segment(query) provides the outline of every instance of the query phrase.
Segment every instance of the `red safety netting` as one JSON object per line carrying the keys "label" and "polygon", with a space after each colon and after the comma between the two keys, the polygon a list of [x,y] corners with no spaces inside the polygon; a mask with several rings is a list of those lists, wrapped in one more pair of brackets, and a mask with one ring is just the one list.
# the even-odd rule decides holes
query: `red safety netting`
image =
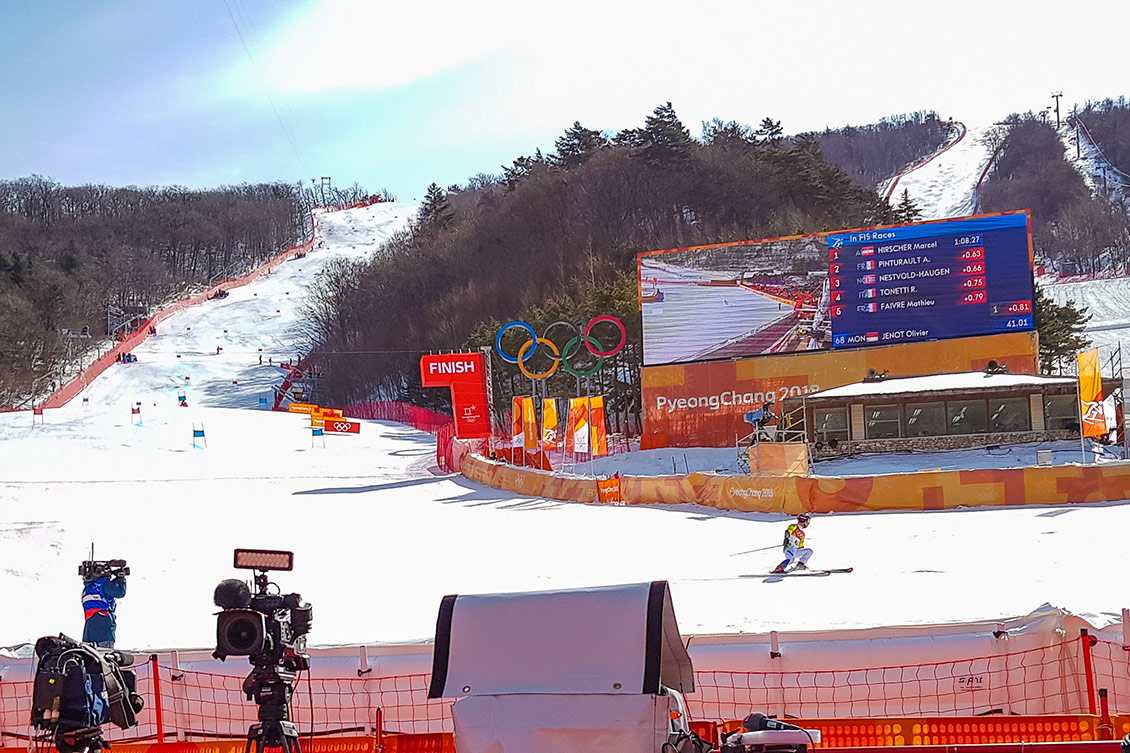
{"label": "red safety netting", "polygon": [[[686,696],[691,719],[702,721],[739,720],[754,710],[779,717],[834,719],[1091,714],[1093,696],[1105,688],[1111,714],[1130,714],[1130,653],[1114,642],[1093,641],[1090,652],[1091,682],[1087,681],[1087,661],[1080,640],[1067,640],[1050,646],[961,660],[886,667],[789,672],[696,671],[696,692]],[[309,678],[305,673],[298,680],[291,706],[292,717],[303,732],[321,735],[372,734],[379,731],[412,734],[451,732],[450,699],[427,699],[428,674],[374,677]],[[150,663],[134,667],[145,705],[136,728],[124,731],[106,726],[109,740],[176,740],[242,738],[257,716],[257,706],[243,694],[244,677],[178,669],[162,664],[155,684]],[[28,737],[32,682],[0,679],[0,740],[22,740]],[[155,691],[160,690],[160,720]]]}
{"label": "red safety netting", "polygon": [[395,401],[367,401],[343,407],[344,417],[398,422],[435,435],[445,426],[452,424],[453,418],[430,410]]}

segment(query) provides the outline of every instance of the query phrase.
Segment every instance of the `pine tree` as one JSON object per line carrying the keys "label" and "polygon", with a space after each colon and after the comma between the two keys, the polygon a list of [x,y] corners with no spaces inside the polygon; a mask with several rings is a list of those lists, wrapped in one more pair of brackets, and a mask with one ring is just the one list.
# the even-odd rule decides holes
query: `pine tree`
{"label": "pine tree", "polygon": [[1072,300],[1060,305],[1045,294],[1041,288],[1037,286],[1034,304],[1034,319],[1039,338],[1039,363],[1042,373],[1049,373],[1073,357],[1077,353],[1089,346],[1090,341],[1084,334],[1084,329],[1091,317],[1084,308],[1078,308]]}
{"label": "pine tree", "polygon": [[909,195],[908,189],[904,189],[899,201],[894,210],[893,220],[896,224],[909,223],[915,222],[921,219],[923,215],[921,210],[913,199]]}
{"label": "pine tree", "polygon": [[579,166],[588,161],[596,152],[609,146],[610,142],[602,132],[583,127],[579,121],[575,121],[571,128],[555,141],[556,155],[552,158],[555,164],[566,169]]}
{"label": "pine tree", "polygon": [[646,120],[642,132],[645,161],[655,165],[683,164],[690,156],[695,144],[688,129],[682,124],[675,112],[671,103],[668,102],[656,108]]}
{"label": "pine tree", "polygon": [[434,182],[427,187],[425,199],[419,210],[417,217],[418,226],[422,229],[440,229],[450,226],[455,214],[451,211],[445,192]]}
{"label": "pine tree", "polygon": [[776,144],[780,142],[782,137],[783,131],[780,121],[774,121],[769,117],[765,117],[754,134],[760,136],[766,144]]}

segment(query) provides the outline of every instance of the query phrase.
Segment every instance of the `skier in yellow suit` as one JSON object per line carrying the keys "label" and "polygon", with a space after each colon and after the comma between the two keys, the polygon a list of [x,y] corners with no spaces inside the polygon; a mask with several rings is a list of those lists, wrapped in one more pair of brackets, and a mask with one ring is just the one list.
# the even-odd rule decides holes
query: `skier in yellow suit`
{"label": "skier in yellow suit", "polygon": [[786,531],[783,544],[785,559],[771,572],[776,573],[784,573],[791,563],[796,563],[792,570],[803,570],[807,569],[806,563],[813,553],[812,549],[804,548],[805,530],[809,524],[811,517],[807,514],[799,514],[796,522],[789,525]]}

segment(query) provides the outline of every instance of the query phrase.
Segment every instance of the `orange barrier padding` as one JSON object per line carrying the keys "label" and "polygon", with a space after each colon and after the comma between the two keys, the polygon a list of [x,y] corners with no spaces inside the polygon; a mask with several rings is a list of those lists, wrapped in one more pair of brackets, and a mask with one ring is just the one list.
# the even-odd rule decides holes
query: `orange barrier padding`
{"label": "orange barrier padding", "polygon": [[[134,743],[113,742],[112,750],[124,753],[244,753],[247,744],[245,739],[227,739],[196,742]],[[312,739],[304,733],[301,737],[302,753],[375,753],[379,750],[377,736],[344,737],[328,737],[316,736]],[[27,747],[20,748],[0,748],[0,753],[26,753]],[[410,750],[404,747],[399,750]],[[425,747],[416,750],[427,750]]]}
{"label": "orange barrier padding", "polygon": [[1130,498],[1130,464],[1106,464],[1099,466],[1068,466],[948,471],[929,471],[868,477],[734,476],[698,473],[680,476],[622,477],[623,501],[630,503],[695,503],[725,509],[756,512],[780,512],[788,514],[900,509],[919,510],[947,509],[962,506],[987,506],[1112,501]]}
{"label": "orange barrier padding", "polygon": [[597,498],[596,480],[591,478],[562,478],[543,471],[516,467],[489,461],[477,455],[468,455],[462,459],[462,474],[468,478],[493,487],[531,496],[535,496],[568,501],[585,502],[595,502]]}
{"label": "orange barrier padding", "polygon": [[610,478],[598,480],[597,483],[598,501],[605,503],[618,503],[622,501],[621,495],[620,478],[618,475]]}
{"label": "orange barrier padding", "polygon": [[768,474],[790,476],[803,476],[809,473],[808,451],[807,444],[798,442],[761,442],[749,447],[749,466],[752,475]]}
{"label": "orange barrier padding", "polygon": [[[797,723],[805,728],[821,731],[821,740],[817,748],[838,748],[867,746],[974,745],[1013,743],[1097,742],[1099,717],[1087,715],[1040,715],[1035,716],[920,717],[859,719],[805,719]],[[731,720],[723,724],[724,735],[741,728],[741,720]]]}
{"label": "orange barrier padding", "polygon": [[639,448],[641,451],[652,449],[660,449],[668,447],[668,435],[662,432],[648,432],[641,435]]}
{"label": "orange barrier padding", "polygon": [[118,356],[129,352],[148,337],[150,329],[174,314],[209,300],[220,290],[228,290],[246,285],[272,270],[297,254],[307,253],[313,248],[314,238],[306,243],[288,248],[272,257],[254,270],[240,277],[225,279],[199,293],[187,297],[160,309],[139,327],[119,342],[104,355],[78,374],[75,378],[51,395],[40,407],[56,408],[64,405],[80,393],[94,379],[118,361]]}

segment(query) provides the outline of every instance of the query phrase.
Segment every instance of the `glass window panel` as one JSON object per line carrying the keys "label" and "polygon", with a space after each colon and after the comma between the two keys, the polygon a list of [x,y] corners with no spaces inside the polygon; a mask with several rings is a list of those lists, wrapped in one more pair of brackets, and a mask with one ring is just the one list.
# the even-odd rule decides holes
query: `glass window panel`
{"label": "glass window panel", "polygon": [[1076,395],[1045,395],[1044,399],[1046,428],[1050,430],[1057,429],[1071,429],[1078,430],[1079,426],[1078,412]]}
{"label": "glass window panel", "polygon": [[886,405],[884,406],[868,406],[864,407],[865,419],[865,438],[870,439],[880,439],[897,438],[901,436],[901,412],[898,405]]}
{"label": "glass window panel", "polygon": [[905,436],[910,437],[943,436],[947,434],[947,422],[944,402],[929,402],[927,403],[911,403],[906,405],[906,429]]}
{"label": "glass window panel", "polygon": [[833,439],[846,442],[849,437],[848,426],[848,411],[846,407],[833,409],[814,409],[814,421],[815,425],[814,440],[826,443]]}
{"label": "glass window panel", "polygon": [[988,401],[989,419],[989,431],[994,432],[1014,432],[1029,431],[1031,427],[1029,399],[1025,397],[1017,398],[993,399]]}
{"label": "glass window panel", "polygon": [[953,435],[986,433],[988,429],[988,420],[986,404],[984,400],[959,400],[946,402],[947,416],[947,433]]}

